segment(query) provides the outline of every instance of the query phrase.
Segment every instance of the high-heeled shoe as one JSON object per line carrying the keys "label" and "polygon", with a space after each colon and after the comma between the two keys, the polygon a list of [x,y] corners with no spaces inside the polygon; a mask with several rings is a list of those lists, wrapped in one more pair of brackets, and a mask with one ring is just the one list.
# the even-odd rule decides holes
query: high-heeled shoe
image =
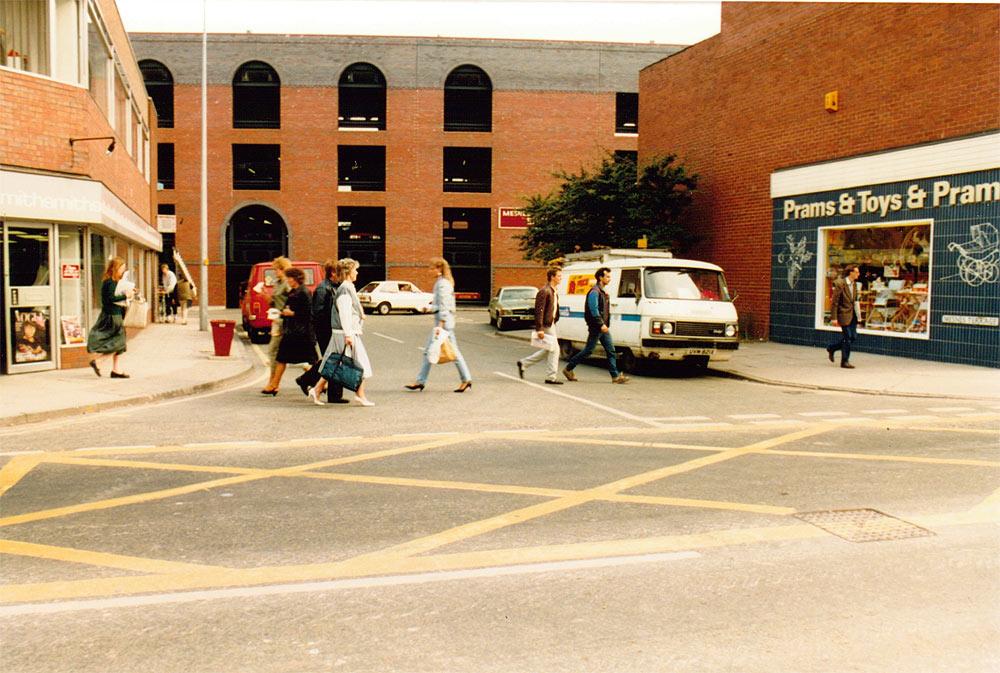
{"label": "high-heeled shoe", "polygon": [[472,387],[472,381],[463,381],[458,388],[452,392],[459,393],[463,393]]}
{"label": "high-heeled shoe", "polygon": [[421,383],[415,383],[413,384],[408,384],[403,387],[406,389],[412,391],[423,391],[425,388],[425,384]]}
{"label": "high-heeled shoe", "polygon": [[265,395],[276,396],[278,393],[278,389],[263,389],[259,392],[263,395]]}
{"label": "high-heeled shoe", "polygon": [[101,373],[96,361],[97,360],[90,360],[89,365],[93,370],[98,377],[100,377]]}
{"label": "high-heeled shoe", "polygon": [[308,387],[307,395],[313,403],[320,406],[324,405],[323,401],[319,399],[319,396],[315,387]]}

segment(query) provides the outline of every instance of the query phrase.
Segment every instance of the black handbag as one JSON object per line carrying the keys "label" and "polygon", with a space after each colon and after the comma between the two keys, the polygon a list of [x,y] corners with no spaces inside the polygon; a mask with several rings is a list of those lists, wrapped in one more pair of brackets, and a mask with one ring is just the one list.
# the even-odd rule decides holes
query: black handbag
{"label": "black handbag", "polygon": [[331,383],[338,384],[347,389],[356,392],[363,382],[363,369],[359,367],[351,357],[346,356],[346,346],[342,353],[332,353],[323,363],[320,374]]}

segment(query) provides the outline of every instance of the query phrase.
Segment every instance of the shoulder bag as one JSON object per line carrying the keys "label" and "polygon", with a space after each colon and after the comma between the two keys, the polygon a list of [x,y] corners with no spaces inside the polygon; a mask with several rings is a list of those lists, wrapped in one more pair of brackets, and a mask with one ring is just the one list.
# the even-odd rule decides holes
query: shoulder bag
{"label": "shoulder bag", "polygon": [[345,349],[340,353],[332,353],[323,363],[320,374],[331,383],[338,384],[356,393],[363,380],[363,369],[356,364],[353,358],[346,356],[346,344]]}

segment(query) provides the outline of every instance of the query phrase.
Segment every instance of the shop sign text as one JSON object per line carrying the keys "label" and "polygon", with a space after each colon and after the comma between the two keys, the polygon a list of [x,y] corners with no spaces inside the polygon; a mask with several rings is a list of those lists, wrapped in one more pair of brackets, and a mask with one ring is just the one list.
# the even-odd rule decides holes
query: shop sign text
{"label": "shop sign text", "polygon": [[1000,181],[988,182],[954,187],[947,179],[934,182],[929,192],[918,184],[911,184],[904,192],[876,195],[869,189],[840,193],[837,199],[804,203],[789,199],[783,199],[783,220],[799,220],[823,217],[875,214],[881,217],[906,209],[912,211],[928,208],[951,207],[991,202],[1000,202]]}

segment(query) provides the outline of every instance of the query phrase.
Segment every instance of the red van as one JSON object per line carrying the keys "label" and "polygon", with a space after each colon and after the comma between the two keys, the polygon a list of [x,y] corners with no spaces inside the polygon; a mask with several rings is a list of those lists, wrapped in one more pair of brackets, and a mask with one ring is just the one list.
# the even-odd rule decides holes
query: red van
{"label": "red van", "polygon": [[[242,315],[242,324],[252,343],[267,343],[270,339],[271,320],[266,316],[277,275],[270,262],[262,262],[252,266],[249,277],[241,291],[240,303]],[[293,261],[292,266],[302,270],[305,275],[305,284],[312,293],[323,279],[323,269],[320,263],[312,261]]]}

